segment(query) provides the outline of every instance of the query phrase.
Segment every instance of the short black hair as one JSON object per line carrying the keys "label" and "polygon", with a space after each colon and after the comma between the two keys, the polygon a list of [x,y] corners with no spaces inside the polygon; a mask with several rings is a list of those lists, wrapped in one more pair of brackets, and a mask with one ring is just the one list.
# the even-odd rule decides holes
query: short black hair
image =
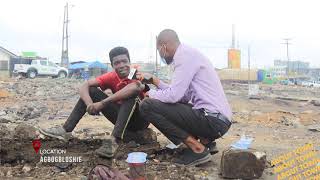
{"label": "short black hair", "polygon": [[110,58],[111,65],[113,65],[113,58],[119,55],[127,55],[127,56],[129,60],[130,63],[130,58],[129,53],[127,48],[123,47],[119,47],[121,46],[117,47],[116,47],[111,50],[110,50],[109,54],[109,58]]}

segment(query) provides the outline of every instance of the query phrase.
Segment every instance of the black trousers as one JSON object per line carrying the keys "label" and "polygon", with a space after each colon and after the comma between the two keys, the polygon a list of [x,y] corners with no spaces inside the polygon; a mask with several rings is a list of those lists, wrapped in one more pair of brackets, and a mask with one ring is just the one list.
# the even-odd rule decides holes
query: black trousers
{"label": "black trousers", "polygon": [[214,117],[210,116],[205,116],[205,113],[201,110],[192,109],[192,106],[188,104],[177,103],[173,104],[164,103],[158,100],[149,98],[142,101],[140,105],[140,111],[143,116],[148,120],[168,138],[172,142],[177,145],[184,141],[187,137],[191,135],[198,138],[206,138],[212,141],[221,137],[227,132],[229,128],[226,123]]}
{"label": "black trousers", "polygon": [[[104,116],[115,125],[112,135],[115,137],[123,139],[125,134],[125,130],[132,131],[137,131],[142,130],[148,127],[149,123],[145,119],[140,116],[139,107],[139,98],[137,97],[127,99],[123,100],[121,104],[115,103],[109,103],[100,111]],[[73,110],[67,120],[63,126],[66,131],[69,132],[73,131],[73,130],[86,112],[87,107],[83,100],[80,98],[76,104]],[[108,97],[107,95],[102,92],[102,91],[95,87],[90,87],[89,92],[90,96],[94,102],[98,102]]]}

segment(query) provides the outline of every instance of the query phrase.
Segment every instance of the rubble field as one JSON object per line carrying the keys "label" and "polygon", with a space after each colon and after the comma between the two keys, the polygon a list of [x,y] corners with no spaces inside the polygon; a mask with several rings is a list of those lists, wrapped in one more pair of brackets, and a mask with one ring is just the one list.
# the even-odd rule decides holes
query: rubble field
{"label": "rubble field", "polygon": [[[267,156],[267,165],[261,179],[277,179],[270,162],[274,158],[309,143],[313,143],[319,155],[320,145],[320,88],[309,88],[297,86],[271,85],[259,84],[260,93],[253,97],[248,97],[248,84],[223,82],[224,89],[233,111],[233,124],[227,134],[216,141],[219,152],[213,156],[212,161],[197,167],[178,167],[170,162],[175,153],[162,150],[169,142],[156,128],[152,127],[157,133],[158,143],[147,145],[142,145],[130,143],[123,147],[115,159],[111,160],[97,157],[94,152],[110,135],[113,125],[102,116],[91,116],[86,114],[72,133],[73,137],[67,142],[42,136],[38,131],[39,127],[45,128],[63,124],[79,97],[78,89],[82,82],[81,80],[69,79],[35,78],[37,79],[0,79],[0,179],[85,179],[91,169],[98,164],[106,164],[115,168],[126,174],[128,173],[128,166],[125,161],[127,154],[132,151],[146,151],[149,157],[146,166],[147,179],[223,179],[220,174],[220,164],[222,152],[244,135],[254,138],[251,147],[259,151],[265,152]],[[35,152],[32,145],[32,141],[41,136],[41,149],[65,149],[68,156],[82,156],[82,163],[46,163],[40,162],[40,154]]]}

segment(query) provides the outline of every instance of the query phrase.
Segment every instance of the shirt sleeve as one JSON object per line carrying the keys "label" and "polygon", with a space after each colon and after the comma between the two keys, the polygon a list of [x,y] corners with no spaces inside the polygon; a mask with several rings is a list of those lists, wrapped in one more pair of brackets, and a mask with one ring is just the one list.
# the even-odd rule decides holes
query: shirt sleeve
{"label": "shirt sleeve", "polygon": [[160,80],[159,82],[158,89],[165,89],[169,87],[170,86],[166,83]]}
{"label": "shirt sleeve", "polygon": [[189,58],[183,58],[185,59],[180,59],[180,61],[176,63],[174,69],[172,82],[166,89],[150,90],[148,93],[150,98],[158,99],[162,102],[167,103],[175,103],[180,101],[189,87],[192,80],[199,69],[200,65],[196,63],[194,63],[196,60]]}
{"label": "shirt sleeve", "polygon": [[109,73],[105,73],[107,74],[104,74],[100,76],[96,77],[96,79],[98,82],[101,89],[104,90],[110,88],[111,74]]}
{"label": "shirt sleeve", "polygon": [[188,92],[185,94],[184,95],[181,99],[180,102],[183,103],[188,103],[191,99],[191,97],[189,93]]}

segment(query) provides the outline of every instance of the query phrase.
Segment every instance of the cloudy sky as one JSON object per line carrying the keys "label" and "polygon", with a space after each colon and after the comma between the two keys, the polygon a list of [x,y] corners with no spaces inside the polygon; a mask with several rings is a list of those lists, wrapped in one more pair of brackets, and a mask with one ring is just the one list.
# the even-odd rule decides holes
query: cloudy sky
{"label": "cloudy sky", "polygon": [[[258,67],[272,66],[274,59],[286,59],[286,49],[283,38],[291,38],[289,49],[290,59],[308,61],[315,67],[320,67],[320,18],[319,3],[315,0],[199,0],[119,0],[115,1],[103,0],[75,0],[67,2],[75,6],[69,9],[70,22],[69,27],[70,36],[69,45],[69,56],[71,61],[84,60],[96,60],[109,61],[107,56],[110,49],[116,46],[125,46],[129,49],[132,61],[152,61],[155,57],[155,37],[162,29],[169,28],[176,30],[182,42],[197,48],[210,58],[213,64],[219,68],[227,67],[227,50],[231,44],[232,23],[236,26],[237,45],[241,49],[242,67],[247,67],[248,49],[249,44],[251,46],[251,66]],[[56,62],[60,61],[61,54],[63,10],[66,0],[1,0],[0,21],[0,46],[20,55],[22,51],[36,51],[40,56],[47,57]]]}

